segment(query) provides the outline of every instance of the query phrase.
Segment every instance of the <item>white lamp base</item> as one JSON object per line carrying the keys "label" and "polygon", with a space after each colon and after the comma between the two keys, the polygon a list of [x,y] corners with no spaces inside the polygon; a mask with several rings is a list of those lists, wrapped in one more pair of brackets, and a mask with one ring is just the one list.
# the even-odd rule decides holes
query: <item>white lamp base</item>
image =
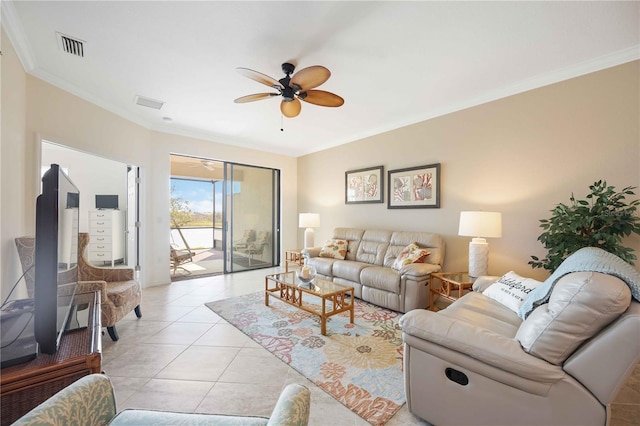
{"label": "white lamp base", "polygon": [[314,246],[314,230],[311,228],[306,228],[304,235],[304,249],[306,249]]}
{"label": "white lamp base", "polygon": [[469,276],[474,277],[480,277],[478,276],[488,275],[488,264],[489,246],[484,238],[474,238],[469,244]]}

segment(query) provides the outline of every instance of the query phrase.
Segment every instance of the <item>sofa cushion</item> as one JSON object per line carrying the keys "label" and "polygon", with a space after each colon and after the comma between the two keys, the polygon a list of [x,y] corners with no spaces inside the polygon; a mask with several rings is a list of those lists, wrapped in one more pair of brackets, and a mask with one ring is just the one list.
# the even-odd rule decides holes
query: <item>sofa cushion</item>
{"label": "sofa cushion", "polygon": [[371,266],[370,264],[361,262],[342,260],[335,260],[333,264],[332,275],[335,277],[342,278],[354,282],[360,282],[360,274],[362,270],[366,268]]}
{"label": "sofa cushion", "polygon": [[441,235],[423,232],[395,231],[391,237],[389,247],[385,256],[384,265],[390,267],[392,266],[395,259],[398,255],[407,245],[415,242],[420,247],[428,250],[430,254],[423,262],[442,266],[444,262],[444,258],[445,242]]}
{"label": "sofa cushion", "polygon": [[335,228],[332,237],[334,239],[340,239],[348,241],[348,247],[346,257],[345,259],[350,260],[355,260],[359,244],[363,236],[365,231],[363,229],[355,228],[342,228],[338,227],[340,228]]}
{"label": "sofa cushion", "polygon": [[308,259],[308,264],[314,266],[316,269],[317,273],[323,275],[327,277],[332,277],[333,275],[332,270],[333,272],[333,263],[338,259],[330,258],[316,257],[312,257]]}
{"label": "sofa cushion", "polygon": [[387,291],[396,294],[400,294],[400,274],[393,269],[380,266],[370,266],[370,267],[363,269],[360,274],[360,283],[364,286]]}
{"label": "sofa cushion", "polygon": [[141,289],[138,281],[133,280],[131,281],[109,282],[106,283],[106,290],[107,296],[116,307],[125,306],[133,301],[138,301],[140,298]]}
{"label": "sofa cushion", "polygon": [[231,426],[244,425],[248,426],[257,425],[267,425],[270,420],[266,418],[254,417],[243,417],[227,415],[222,415],[191,413],[185,413],[161,411],[134,409],[125,409],[115,416],[109,424],[114,426],[121,425],[210,425]]}
{"label": "sofa cushion", "polygon": [[356,255],[356,261],[382,266],[384,261],[384,256],[389,245],[389,241],[392,233],[390,231],[378,230],[366,230],[358,247]]}
{"label": "sofa cushion", "polygon": [[484,290],[483,294],[507,307],[516,313],[518,313],[525,299],[530,292],[543,283],[530,278],[521,277],[512,270],[504,275],[497,281]]}
{"label": "sofa cushion", "polygon": [[430,253],[428,250],[420,248],[417,243],[414,242],[405,247],[399,254],[396,258],[392,266],[392,268],[399,271],[405,265],[413,263],[423,263],[423,261]]}
{"label": "sofa cushion", "polygon": [[516,336],[525,351],[556,365],[562,364],[582,342],[592,337],[626,310],[630,303],[631,293],[627,285],[617,277],[595,272],[578,272],[568,274],[558,280],[549,298],[549,302],[536,308],[521,325]]}
{"label": "sofa cushion", "polygon": [[346,256],[348,248],[348,241],[343,239],[329,239],[324,245],[321,250],[319,254],[320,257],[327,257],[339,259],[343,260]]}

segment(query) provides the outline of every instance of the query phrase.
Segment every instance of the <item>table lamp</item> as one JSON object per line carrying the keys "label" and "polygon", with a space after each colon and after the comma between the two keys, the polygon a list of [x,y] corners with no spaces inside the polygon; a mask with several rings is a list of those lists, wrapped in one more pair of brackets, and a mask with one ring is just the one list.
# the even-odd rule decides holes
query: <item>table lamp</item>
{"label": "table lamp", "polygon": [[304,248],[306,249],[314,246],[314,230],[311,228],[319,227],[320,223],[319,214],[315,213],[299,213],[299,228],[305,228],[304,239]]}
{"label": "table lamp", "polygon": [[460,214],[459,231],[457,235],[474,237],[469,244],[469,276],[476,278],[480,276],[488,274],[488,265],[489,245],[484,238],[497,238],[501,237],[502,229],[502,216],[500,212],[468,211],[462,211]]}

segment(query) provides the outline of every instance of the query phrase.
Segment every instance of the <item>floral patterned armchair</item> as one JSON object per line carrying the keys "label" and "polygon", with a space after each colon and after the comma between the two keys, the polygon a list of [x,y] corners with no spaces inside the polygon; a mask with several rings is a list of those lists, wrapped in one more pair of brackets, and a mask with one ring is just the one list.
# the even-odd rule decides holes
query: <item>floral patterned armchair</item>
{"label": "floral patterned armchair", "polygon": [[116,415],[116,403],[113,388],[108,377],[100,373],[85,376],[59,392],[20,418],[14,425],[28,425],[71,424],[79,426],[120,425],[176,424],[189,425],[241,425],[304,426],[308,424],[310,408],[310,390],[304,386],[297,384],[288,384],[282,392],[269,419],[261,417],[249,417],[206,414],[183,413],[130,409],[126,409]]}
{"label": "floral patterned armchair", "polygon": [[89,233],[79,233],[79,257],[78,261],[79,269],[78,273],[79,285],[78,292],[101,291],[102,326],[106,327],[111,339],[116,342],[119,338],[115,326],[117,322],[133,310],[138,318],[142,316],[140,308],[141,294],[141,285],[134,277],[134,270],[130,268],[113,268],[97,267],[90,264],[85,256],[85,252],[89,242]]}
{"label": "floral patterned armchair", "polygon": [[[141,287],[139,282],[134,279],[134,271],[130,268],[109,268],[95,267],[88,262],[85,256],[85,251],[89,241],[89,234],[80,232],[79,237],[78,281],[79,281],[78,293],[101,291],[101,318],[102,326],[106,328],[113,341],[119,340],[115,324],[130,312],[134,310],[139,319],[141,316],[140,304],[141,298]],[[29,297],[34,297],[34,271],[33,267],[35,260],[35,237],[18,237],[15,241],[25,278],[26,285]]]}

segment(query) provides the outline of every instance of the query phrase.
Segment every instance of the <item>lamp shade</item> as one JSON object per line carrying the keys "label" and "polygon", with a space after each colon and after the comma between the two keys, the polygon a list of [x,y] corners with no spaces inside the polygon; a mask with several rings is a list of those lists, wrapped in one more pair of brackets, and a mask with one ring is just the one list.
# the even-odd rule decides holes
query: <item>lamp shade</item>
{"label": "lamp shade", "polygon": [[315,228],[320,226],[320,221],[319,214],[315,213],[299,213],[299,228]]}
{"label": "lamp shade", "polygon": [[498,212],[470,211],[462,211],[460,214],[459,230],[458,235],[463,236],[490,238],[500,238],[502,235],[502,214]]}

